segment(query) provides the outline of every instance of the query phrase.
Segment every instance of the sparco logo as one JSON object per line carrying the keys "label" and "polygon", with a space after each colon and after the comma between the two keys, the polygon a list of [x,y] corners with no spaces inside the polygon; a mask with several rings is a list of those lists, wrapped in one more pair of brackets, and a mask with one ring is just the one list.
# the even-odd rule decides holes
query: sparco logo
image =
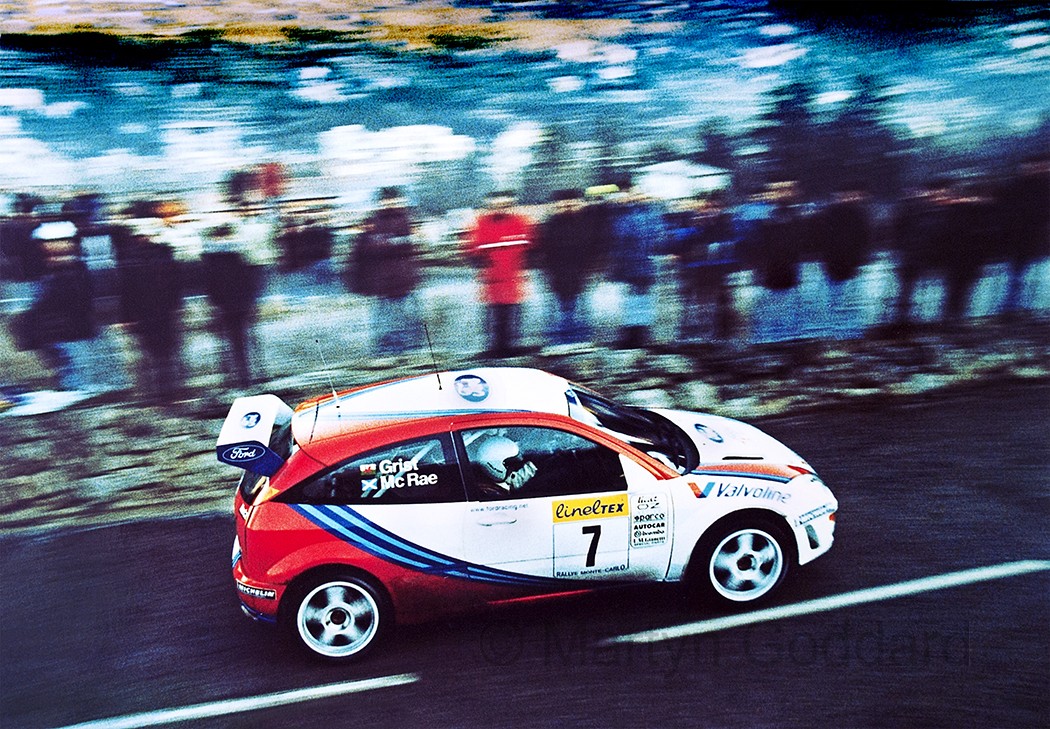
{"label": "sparco logo", "polygon": [[262,456],[264,452],[262,448],[254,446],[245,446],[242,445],[229,448],[223,452],[222,456],[223,460],[230,462],[240,462],[256,460]]}

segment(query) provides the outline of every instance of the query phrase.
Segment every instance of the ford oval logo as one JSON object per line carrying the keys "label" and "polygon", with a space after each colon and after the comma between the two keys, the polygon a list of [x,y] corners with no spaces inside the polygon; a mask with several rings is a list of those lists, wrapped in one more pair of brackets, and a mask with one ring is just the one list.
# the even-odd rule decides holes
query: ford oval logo
{"label": "ford oval logo", "polygon": [[484,379],[476,375],[470,374],[460,376],[455,379],[454,386],[458,395],[469,402],[480,402],[486,399],[489,395],[489,385]]}
{"label": "ford oval logo", "polygon": [[226,449],[222,454],[222,460],[229,462],[246,462],[256,460],[262,457],[266,451],[262,448],[257,446],[252,446],[238,445]]}
{"label": "ford oval logo", "polygon": [[714,443],[724,443],[724,438],[718,432],[709,426],[697,422],[694,427],[698,432],[704,436],[710,441]]}

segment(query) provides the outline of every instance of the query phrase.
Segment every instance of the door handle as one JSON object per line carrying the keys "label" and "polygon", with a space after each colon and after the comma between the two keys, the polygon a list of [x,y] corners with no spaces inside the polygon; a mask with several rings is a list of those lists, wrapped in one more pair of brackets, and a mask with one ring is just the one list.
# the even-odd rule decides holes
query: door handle
{"label": "door handle", "polygon": [[508,519],[493,519],[479,520],[478,524],[482,526],[507,525],[516,523],[517,519],[515,518],[510,518]]}

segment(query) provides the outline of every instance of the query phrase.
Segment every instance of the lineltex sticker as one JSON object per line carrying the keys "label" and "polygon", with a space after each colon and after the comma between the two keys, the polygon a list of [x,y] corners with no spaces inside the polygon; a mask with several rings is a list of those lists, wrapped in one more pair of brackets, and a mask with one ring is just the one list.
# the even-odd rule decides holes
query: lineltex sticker
{"label": "lineltex sticker", "polygon": [[560,522],[625,517],[629,515],[627,494],[623,493],[608,496],[594,497],[557,501],[552,504],[554,522]]}

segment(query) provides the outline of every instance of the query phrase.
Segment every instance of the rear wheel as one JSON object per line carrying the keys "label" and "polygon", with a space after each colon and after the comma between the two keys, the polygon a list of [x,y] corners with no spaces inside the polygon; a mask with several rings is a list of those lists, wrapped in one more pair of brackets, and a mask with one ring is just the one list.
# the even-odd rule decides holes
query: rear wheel
{"label": "rear wheel", "polygon": [[312,581],[295,592],[287,614],[292,635],[307,651],[327,659],[342,661],[360,656],[370,648],[379,636],[387,615],[378,591],[365,580],[351,575],[335,575]]}
{"label": "rear wheel", "polygon": [[694,558],[700,561],[694,564],[693,576],[704,593],[720,602],[736,604],[756,602],[766,597],[786,578],[793,553],[785,531],[773,523],[763,520],[744,523],[736,523],[715,531],[702,541]]}

